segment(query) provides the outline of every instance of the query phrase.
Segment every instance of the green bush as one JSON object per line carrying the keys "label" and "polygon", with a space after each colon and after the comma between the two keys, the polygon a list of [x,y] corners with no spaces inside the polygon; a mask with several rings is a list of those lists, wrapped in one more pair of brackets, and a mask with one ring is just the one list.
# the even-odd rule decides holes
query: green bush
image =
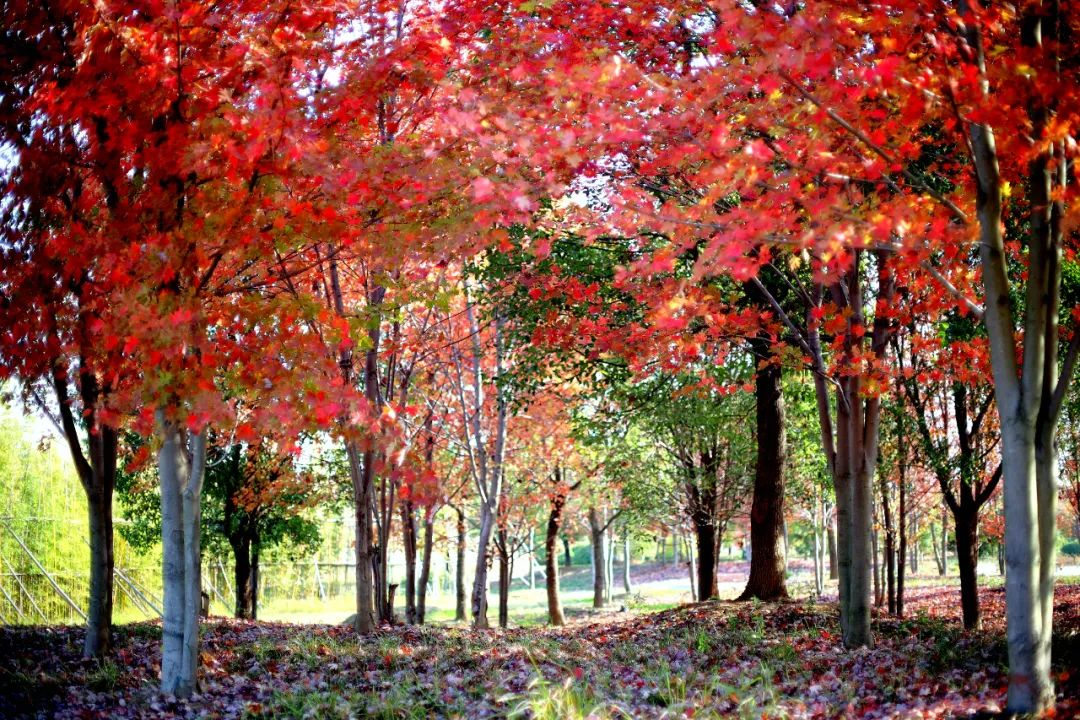
{"label": "green bush", "polygon": [[1072,541],[1064,544],[1061,549],[1061,553],[1064,555],[1074,557],[1080,556],[1080,541]]}

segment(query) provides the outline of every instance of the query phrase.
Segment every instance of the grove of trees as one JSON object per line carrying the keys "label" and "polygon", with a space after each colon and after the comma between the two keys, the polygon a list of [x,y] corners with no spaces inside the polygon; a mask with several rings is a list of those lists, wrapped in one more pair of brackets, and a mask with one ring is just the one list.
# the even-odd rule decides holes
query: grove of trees
{"label": "grove of trees", "polygon": [[[1080,115],[1080,15],[1069,1],[689,2],[287,0],[4,0],[0,5],[0,378],[7,393],[52,422],[65,439],[90,511],[86,656],[103,656],[112,643],[116,490],[147,542],[161,542],[163,591],[161,691],[183,697],[198,691],[202,557],[207,543],[227,544],[235,559],[235,614],[257,617],[260,548],[315,540],[306,509],[344,503],[355,520],[356,632],[366,634],[395,621],[395,593],[404,595],[407,623],[424,624],[434,548],[455,554],[459,619],[488,628],[491,576],[498,578],[497,624],[508,625],[508,589],[521,548],[543,547],[550,624],[561,625],[560,538],[586,528],[593,548],[594,604],[612,597],[614,544],[621,544],[627,594],[633,537],[687,533],[695,599],[716,598],[719,555],[738,530],[750,557],[743,600],[787,599],[786,560],[794,524],[808,530],[817,594],[835,569],[844,649],[874,645],[873,606],[902,617],[907,555],[929,524],[954,534],[965,627],[980,625],[976,569],[981,545],[1001,542],[1005,580],[1010,712],[1044,712],[1054,703],[1051,655],[1059,495],[1076,507],[1080,277],[1075,166]],[[390,548],[403,547],[408,569],[404,588],[390,582]],[[477,553],[466,600],[466,543]],[[436,518],[452,518],[457,537],[437,532]]]}

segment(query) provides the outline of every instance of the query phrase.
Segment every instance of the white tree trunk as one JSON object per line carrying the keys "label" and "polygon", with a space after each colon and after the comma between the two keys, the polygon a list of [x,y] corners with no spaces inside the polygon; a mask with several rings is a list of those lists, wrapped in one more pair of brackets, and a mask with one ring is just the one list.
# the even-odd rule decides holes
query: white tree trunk
{"label": "white tree trunk", "polygon": [[158,410],[158,421],[162,442],[158,455],[159,474],[161,490],[163,561],[163,620],[161,682],[161,692],[187,698],[197,690],[199,615],[201,603],[200,542],[201,493],[206,454],[206,428],[195,436],[179,427]]}

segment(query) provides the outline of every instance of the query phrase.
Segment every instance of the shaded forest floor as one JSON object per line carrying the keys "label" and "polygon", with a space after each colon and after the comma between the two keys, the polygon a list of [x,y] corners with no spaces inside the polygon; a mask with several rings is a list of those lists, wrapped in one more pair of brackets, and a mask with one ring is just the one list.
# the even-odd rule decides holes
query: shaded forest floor
{"label": "shaded forest floor", "polygon": [[[0,716],[83,718],[108,717],[336,718],[507,717],[575,718],[594,717],[962,717],[994,713],[1003,706],[1006,681],[1002,590],[982,591],[986,627],[977,633],[960,630],[956,587],[924,587],[909,592],[909,619],[876,618],[876,648],[851,652],[840,649],[835,605],[803,602],[761,604],[714,602],[641,615],[609,614],[559,629],[533,628],[480,632],[460,627],[391,628],[363,640],[346,627],[212,620],[203,629],[203,692],[186,703],[162,697],[155,692],[161,626],[145,622],[119,627],[117,647],[104,664],[80,660],[81,628],[0,628]],[[1058,717],[1080,717],[1080,584],[1060,585],[1056,595],[1055,673],[1058,683]]]}

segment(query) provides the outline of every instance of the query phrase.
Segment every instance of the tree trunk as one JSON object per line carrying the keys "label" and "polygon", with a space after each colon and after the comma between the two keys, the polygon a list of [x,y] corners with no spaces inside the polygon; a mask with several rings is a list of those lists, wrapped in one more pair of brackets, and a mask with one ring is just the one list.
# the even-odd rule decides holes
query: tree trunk
{"label": "tree trunk", "polygon": [[456,599],[455,620],[462,622],[466,621],[466,606],[465,573],[467,542],[467,530],[464,511],[460,508],[455,508],[457,515]]}
{"label": "tree trunk", "polygon": [[[692,547],[691,546],[690,551],[691,558],[686,563],[689,576],[692,601],[697,602],[701,597],[698,589],[697,568],[694,562]],[[677,548],[678,544],[678,534],[673,537],[673,543]]]}
{"label": "tree trunk", "polygon": [[904,596],[908,539],[907,532],[907,509],[905,464],[901,464],[899,488],[899,515],[898,519],[899,537],[899,546],[897,556],[896,616],[900,618],[904,618]]}
{"label": "tree trunk", "polygon": [[482,502],[480,524],[478,536],[476,569],[474,577],[471,601],[471,609],[474,628],[489,628],[489,623],[487,615],[488,603],[488,576],[490,560],[490,541],[495,519],[495,509],[487,502]]}
{"label": "tree trunk", "polygon": [[528,533],[527,559],[528,563],[528,577],[527,584],[530,590],[535,588],[535,532],[534,528],[530,526]]}
{"label": "tree trunk", "polygon": [[933,556],[938,571],[938,575],[943,577],[945,574],[945,566],[944,561],[940,553],[944,546],[944,542],[939,542],[936,527],[932,522],[930,526]]}
{"label": "tree trunk", "polygon": [[[92,429],[86,435],[88,453],[84,452],[80,434],[72,409],[66,368],[58,361],[53,364],[53,381],[63,433],[88,503],[88,522],[90,553],[90,575],[86,633],[83,646],[83,657],[100,657],[110,649],[114,598],[114,566],[113,494],[115,486],[118,452],[118,435],[115,429],[98,421],[97,410],[99,402],[108,392],[108,386],[102,386],[83,358],[80,358],[80,393],[86,425]],[[80,328],[84,330],[88,316],[80,313]]]}
{"label": "tree trunk", "polygon": [[[755,384],[757,455],[752,505],[750,515],[750,531],[752,552],[748,582],[738,600],[760,599],[773,600],[787,597],[785,549],[782,545],[784,524],[785,414],[781,383],[782,379],[780,366],[770,363],[758,371]],[[754,341],[755,352],[763,356],[769,353],[767,342]]]}
{"label": "tree trunk", "polygon": [[[110,648],[113,605],[114,545],[112,502],[113,487],[115,482],[115,470],[110,473],[93,472],[93,485],[87,494],[89,519],[90,551],[90,576],[87,630],[83,648],[83,657],[100,657]],[[115,444],[113,465],[115,469]]]}
{"label": "tree trunk", "polygon": [[[979,224],[982,277],[986,297],[984,319],[989,341],[996,405],[999,413],[1004,490],[1006,561],[1006,613],[1010,677],[1006,713],[1040,713],[1053,703],[1054,692],[1050,676],[1049,633],[1053,616],[1045,610],[1052,602],[1053,516],[1045,512],[1052,509],[1057,490],[1049,483],[1054,478],[1053,437],[1056,424],[1058,308],[1061,279],[1061,201],[1052,201],[1055,178],[1063,187],[1068,164],[1063,157],[1056,160],[1057,174],[1051,170],[1051,150],[1047,149],[1030,161],[1029,256],[1023,324],[1023,368],[1018,368],[1016,326],[1011,310],[1011,292],[1003,238],[1002,187],[993,129],[986,125],[972,122],[968,132],[978,190],[976,209]],[[1035,48],[1041,45],[1042,17],[1028,16],[1024,23],[1024,41]],[[966,42],[982,57],[981,36],[965,5]],[[1035,137],[1042,136],[1048,112],[1036,101],[1031,110]]]}
{"label": "tree trunk", "polygon": [[549,618],[550,625],[561,626],[565,623],[560,600],[560,584],[557,545],[562,513],[565,501],[561,496],[556,495],[551,502],[545,537],[545,560],[546,588]]}
{"label": "tree trunk", "polygon": [[590,536],[591,554],[593,565],[593,607],[597,609],[604,607],[606,598],[605,546],[605,529],[595,508],[591,506],[588,510],[588,517],[590,528]]}
{"label": "tree trunk", "polygon": [[355,583],[357,612],[354,623],[356,631],[362,633],[372,633],[376,626],[375,603],[373,583],[373,570],[371,536],[372,513],[370,503],[372,465],[369,459],[369,453],[361,453],[354,442],[348,441],[345,446],[350,465],[350,474],[353,481],[353,501],[355,525]]}
{"label": "tree trunk", "polygon": [[966,629],[977,629],[980,625],[980,614],[977,581],[978,541],[978,512],[973,503],[964,502],[958,512],[954,512],[956,535],[957,556],[961,590],[961,600],[963,624]]}
{"label": "tree trunk", "polygon": [[884,542],[887,607],[889,614],[896,615],[895,556],[895,533],[890,503],[888,483],[883,475],[880,479],[880,489],[882,497],[882,515],[884,526]]}
{"label": "tree trunk", "polygon": [[405,579],[406,623],[410,625],[418,624],[419,620],[417,605],[417,589],[416,578],[417,556],[417,534],[415,510],[410,500],[406,500],[401,504],[402,526],[402,537],[405,556],[405,567],[406,575]]}
{"label": "tree trunk", "polygon": [[234,561],[234,579],[235,601],[234,616],[239,619],[253,619],[253,594],[250,538],[246,532],[240,531],[230,538]]}
{"label": "tree trunk", "polygon": [[624,528],[623,533],[623,566],[622,570],[624,590],[627,596],[632,595],[631,569],[632,553],[632,547],[630,533],[628,528]]}
{"label": "tree trunk", "polygon": [[568,568],[573,566],[573,559],[569,540],[567,536],[563,534],[562,540],[564,555],[564,565]]}
{"label": "tree trunk", "polygon": [[499,594],[498,617],[499,628],[508,628],[508,602],[511,580],[511,560],[509,555],[508,538],[506,530],[501,527],[497,532],[497,548],[499,559]]}
{"label": "tree trunk", "polygon": [[881,607],[884,603],[884,586],[882,580],[882,564],[879,559],[879,543],[878,534],[875,528],[871,535],[872,539],[871,543],[873,586],[874,607]]}
{"label": "tree trunk", "polygon": [[948,535],[947,530],[948,524],[947,519],[948,507],[943,505],[942,509],[941,530],[941,555],[940,576],[945,577],[948,571]]}
{"label": "tree trunk", "polygon": [[605,583],[605,603],[610,603],[613,601],[614,587],[614,558],[615,552],[614,531],[611,527],[605,511],[604,516],[606,526],[605,533],[605,552],[604,561]]}
{"label": "tree trunk", "polygon": [[694,523],[697,579],[696,585],[697,591],[696,595],[699,601],[711,599],[718,596],[715,547],[716,531],[712,518],[696,518]]}
{"label": "tree trunk", "polygon": [[419,580],[417,590],[417,605],[416,609],[417,623],[421,625],[425,623],[427,590],[430,580],[430,575],[433,547],[434,515],[429,509],[425,509],[424,526],[424,542]]}
{"label": "tree trunk", "polygon": [[201,493],[206,454],[206,429],[197,435],[192,435],[165,418],[164,411],[159,409],[157,415],[162,442],[158,455],[162,518],[163,602],[161,692],[187,698],[197,690],[199,612],[201,603],[200,556],[200,511]]}
{"label": "tree trunk", "polygon": [[827,523],[827,547],[829,574],[829,579],[834,580],[838,579],[838,566],[837,555],[835,521],[831,517]]}

